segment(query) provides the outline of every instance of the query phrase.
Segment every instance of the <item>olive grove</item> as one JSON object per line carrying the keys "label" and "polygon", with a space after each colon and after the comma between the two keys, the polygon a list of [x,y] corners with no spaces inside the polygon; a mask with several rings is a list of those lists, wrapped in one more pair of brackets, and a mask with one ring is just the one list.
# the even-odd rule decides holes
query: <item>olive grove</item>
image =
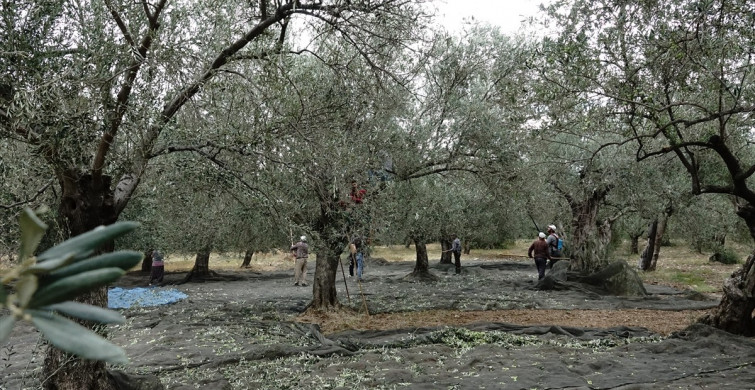
{"label": "olive grove", "polygon": [[[557,64],[544,73],[561,92],[575,96],[590,97],[607,109],[606,114],[623,125],[616,127],[616,139],[604,143],[602,149],[632,148],[636,160],[644,162],[673,156],[684,170],[691,194],[727,194],[735,198],[735,212],[747,225],[751,236],[755,239],[755,196],[752,187],[752,176],[755,171],[752,149],[753,75],[754,67],[752,49],[755,37],[753,3],[744,1],[681,1],[624,3],[618,6],[613,2],[597,0],[578,0],[554,3],[549,10],[549,20],[556,33],[543,41]],[[755,256],[751,256],[738,273],[724,284],[725,295],[718,310],[705,321],[734,333],[753,334],[755,328],[751,314],[755,307],[753,269]]]}
{"label": "olive grove", "polygon": [[[193,102],[208,88],[234,80],[255,80],[256,76],[288,56],[312,51],[291,46],[289,23],[293,20],[309,21],[311,37],[334,35],[346,42],[378,73],[382,69],[379,57],[403,41],[412,40],[423,11],[420,3],[405,1],[324,1],[196,2],[159,2],[68,1],[63,0],[50,2],[4,1],[2,9],[2,66],[9,71],[0,76],[0,134],[7,142],[24,144],[29,153],[15,162],[34,161],[18,168],[44,169],[43,178],[54,183],[57,228],[65,238],[117,220],[149,172],[150,162],[177,141],[188,139],[196,152],[218,147],[218,142],[229,140],[216,132],[196,132],[186,139],[181,136],[186,129],[182,124]],[[46,388],[108,388],[101,363],[76,361],[81,368],[60,370],[64,357],[52,349],[44,370],[52,376],[45,383]],[[248,117],[240,134],[272,134],[265,125],[274,114],[258,102],[259,116]],[[103,290],[84,300],[101,304],[105,299]],[[27,188],[21,200],[34,199],[32,190]],[[258,63],[257,72],[248,69],[250,62]],[[10,171],[11,176],[22,176],[21,171]]]}

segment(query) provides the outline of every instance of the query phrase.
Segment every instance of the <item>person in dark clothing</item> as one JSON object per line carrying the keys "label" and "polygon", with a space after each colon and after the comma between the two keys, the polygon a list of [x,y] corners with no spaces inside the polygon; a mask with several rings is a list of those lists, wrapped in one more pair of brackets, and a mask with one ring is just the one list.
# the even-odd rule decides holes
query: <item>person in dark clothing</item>
{"label": "person in dark clothing", "polygon": [[152,255],[152,261],[150,278],[149,285],[153,285],[153,282],[158,283],[162,283],[164,276],[164,259],[162,254],[157,250],[153,250]]}
{"label": "person in dark clothing", "polygon": [[461,265],[460,258],[462,249],[460,240],[455,234],[452,235],[453,239],[452,245],[451,249],[450,249],[454,257],[455,265],[455,274],[461,274]]}
{"label": "person in dark clothing", "polygon": [[545,271],[547,262],[551,257],[547,242],[546,241],[546,233],[540,232],[537,239],[532,243],[528,250],[528,257],[531,258],[534,256],[535,263],[538,271],[538,280],[545,278]]}

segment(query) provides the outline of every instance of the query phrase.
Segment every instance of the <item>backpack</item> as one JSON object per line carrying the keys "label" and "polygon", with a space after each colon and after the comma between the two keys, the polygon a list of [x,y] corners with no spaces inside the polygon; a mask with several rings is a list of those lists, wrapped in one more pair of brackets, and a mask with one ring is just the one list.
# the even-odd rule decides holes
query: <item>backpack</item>
{"label": "backpack", "polygon": [[556,236],[556,241],[555,245],[550,245],[553,246],[555,250],[560,251],[564,250],[563,249],[563,241],[558,235],[554,234],[555,238]]}

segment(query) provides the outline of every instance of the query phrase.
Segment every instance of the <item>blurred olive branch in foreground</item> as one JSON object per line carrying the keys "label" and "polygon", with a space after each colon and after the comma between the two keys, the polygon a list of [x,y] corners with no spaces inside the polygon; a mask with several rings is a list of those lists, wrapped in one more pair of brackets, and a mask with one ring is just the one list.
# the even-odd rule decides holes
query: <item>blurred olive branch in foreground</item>
{"label": "blurred olive branch in foreground", "polygon": [[75,297],[92,290],[114,282],[142,260],[142,253],[131,251],[120,251],[95,255],[97,249],[104,244],[137,228],[140,224],[133,222],[118,222],[108,226],[101,226],[65,241],[35,256],[34,255],[47,227],[30,208],[25,208],[19,219],[21,240],[17,265],[0,275],[0,308],[8,308],[11,314],[0,318],[0,345],[6,341],[17,321],[30,321],[52,345],[64,351],[86,359],[123,364],[128,363],[128,358],[123,350],[89,329],[63,316],[104,324],[124,323],[125,319],[120,313],[100,307],[72,301]]}

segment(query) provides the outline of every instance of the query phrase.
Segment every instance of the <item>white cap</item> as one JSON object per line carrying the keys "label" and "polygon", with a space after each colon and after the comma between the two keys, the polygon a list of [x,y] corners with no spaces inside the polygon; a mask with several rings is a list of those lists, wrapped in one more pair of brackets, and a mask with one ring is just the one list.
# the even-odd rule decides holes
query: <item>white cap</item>
{"label": "white cap", "polygon": [[538,236],[540,238],[546,238],[546,234],[542,232],[540,232]]}
{"label": "white cap", "polygon": [[301,236],[300,239],[302,241],[306,241],[306,236]]}
{"label": "white cap", "polygon": [[557,230],[556,226],[554,225],[550,225],[549,224],[548,229],[555,231]]}

